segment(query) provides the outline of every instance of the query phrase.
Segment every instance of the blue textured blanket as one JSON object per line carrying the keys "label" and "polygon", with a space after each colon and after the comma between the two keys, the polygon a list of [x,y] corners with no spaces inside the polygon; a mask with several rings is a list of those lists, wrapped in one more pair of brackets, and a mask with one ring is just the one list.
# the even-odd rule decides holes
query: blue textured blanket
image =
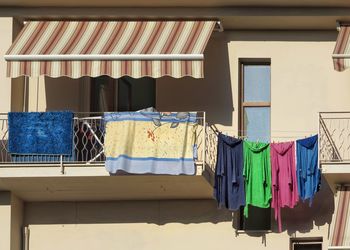
{"label": "blue textured blanket", "polygon": [[73,139],[73,112],[8,112],[9,128],[9,152],[13,154],[36,154],[59,155],[72,155]]}

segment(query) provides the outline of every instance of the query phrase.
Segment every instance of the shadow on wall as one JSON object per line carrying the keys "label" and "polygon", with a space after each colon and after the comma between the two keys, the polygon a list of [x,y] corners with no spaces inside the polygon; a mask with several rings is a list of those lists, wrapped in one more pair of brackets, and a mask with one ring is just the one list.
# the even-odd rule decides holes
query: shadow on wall
{"label": "shadow on wall", "polygon": [[[99,202],[30,202],[25,204],[25,225],[40,224],[84,224],[107,223],[147,223],[161,225],[169,223],[180,223],[184,224],[195,223],[206,223],[233,222],[232,213],[224,209],[218,209],[215,200],[172,200],[167,201],[121,201]],[[322,187],[310,208],[308,203],[299,202],[298,206],[292,209],[286,208],[282,209],[282,220],[283,230],[292,235],[297,232],[301,233],[305,233],[309,232],[316,227],[331,223],[333,212],[334,214],[334,196],[326,181],[322,180]],[[277,232],[277,224],[272,218],[272,231]],[[261,234],[255,235],[251,236],[261,236]]]}
{"label": "shadow on wall", "polygon": [[183,223],[183,224],[208,222],[215,223],[230,221],[232,220],[232,216],[230,212],[223,210],[218,210],[216,204],[213,200],[181,200],[177,201],[126,201],[104,202],[38,202],[25,204],[25,225],[40,224],[83,224],[106,223],[150,223],[159,225],[163,225],[169,223]]}
{"label": "shadow on wall", "polygon": [[46,106],[46,111],[65,110],[80,111],[81,101],[81,86],[82,79],[72,79],[67,77],[63,77],[55,78],[45,77],[45,84]]}
{"label": "shadow on wall", "polygon": [[306,42],[304,41],[315,42],[330,41],[335,42],[337,38],[338,33],[336,30],[328,31],[269,31],[271,32],[265,31],[260,31],[257,30],[253,31],[235,31],[231,33],[230,41],[282,41],[299,42],[297,41]]}
{"label": "shadow on wall", "polygon": [[321,185],[321,189],[316,195],[311,207],[309,205],[309,201],[305,202],[299,201],[298,205],[295,208],[291,209],[288,208],[282,209],[282,222],[283,228],[287,230],[288,234],[291,235],[297,232],[304,233],[309,232],[315,227],[322,226],[326,224],[330,225],[335,208],[334,201],[334,196],[331,190],[326,181],[322,175]]}
{"label": "shadow on wall", "polygon": [[228,126],[232,126],[232,117],[233,105],[228,52],[228,37],[223,33],[214,32],[211,37],[205,50],[204,71],[204,79],[196,79],[189,77],[179,79],[175,79],[170,77],[165,77],[157,79],[157,108],[162,111],[167,111],[171,110],[178,111],[207,111],[207,120],[211,123],[220,124]]}

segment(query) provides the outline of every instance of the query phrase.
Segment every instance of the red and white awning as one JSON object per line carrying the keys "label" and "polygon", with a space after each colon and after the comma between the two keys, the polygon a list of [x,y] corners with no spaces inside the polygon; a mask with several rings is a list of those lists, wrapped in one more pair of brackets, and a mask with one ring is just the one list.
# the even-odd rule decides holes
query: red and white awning
{"label": "red and white awning", "polygon": [[337,39],[335,48],[332,57],[333,57],[334,69],[338,71],[343,71],[348,68],[350,67],[350,26],[341,26],[340,29]]}
{"label": "red and white awning", "polygon": [[337,203],[337,207],[335,216],[333,219],[331,231],[330,241],[330,245],[328,249],[333,249],[331,250],[340,249],[350,249],[350,186],[341,186],[337,193],[338,198]]}
{"label": "red and white awning", "polygon": [[34,77],[45,75],[52,77],[68,76],[75,79],[84,76],[95,77],[105,75],[117,78],[127,75],[136,78],[147,76],[156,78],[164,76],[170,76],[176,78],[187,76],[198,78],[204,77],[203,68],[203,53],[215,25],[216,21],[29,21],[25,26],[5,55],[7,62],[7,76],[15,78],[24,75]]}

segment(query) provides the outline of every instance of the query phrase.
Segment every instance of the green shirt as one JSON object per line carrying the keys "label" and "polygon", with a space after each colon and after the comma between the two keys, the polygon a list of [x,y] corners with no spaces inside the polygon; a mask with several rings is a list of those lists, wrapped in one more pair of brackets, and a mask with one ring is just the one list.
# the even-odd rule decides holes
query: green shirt
{"label": "green shirt", "polygon": [[269,143],[264,143],[244,141],[244,170],[243,174],[245,179],[246,204],[244,210],[244,216],[248,218],[248,209],[249,205],[251,205],[262,208],[266,208],[270,207],[270,199],[272,198],[271,189],[271,175],[270,152],[270,147]]}

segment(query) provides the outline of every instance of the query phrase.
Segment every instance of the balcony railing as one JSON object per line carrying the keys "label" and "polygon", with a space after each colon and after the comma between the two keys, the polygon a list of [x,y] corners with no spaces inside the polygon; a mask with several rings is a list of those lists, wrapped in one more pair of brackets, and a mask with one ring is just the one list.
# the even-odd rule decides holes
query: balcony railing
{"label": "balcony railing", "polygon": [[341,162],[350,162],[350,112],[321,112],[319,115],[319,153],[320,163]]}
{"label": "balcony railing", "polygon": [[[74,118],[73,127],[73,149],[72,156],[42,155],[11,155],[8,151],[8,121],[7,114],[0,114],[0,166],[22,166],[26,165],[33,166],[52,166],[65,164],[70,166],[77,165],[77,166],[104,165],[105,160],[104,149],[104,132],[105,134],[103,116],[100,114],[76,113]],[[205,114],[204,112],[198,112],[197,120],[199,125],[196,133],[198,152],[198,156],[195,164],[204,170],[206,149],[205,145],[208,140],[205,133],[206,129]]]}

